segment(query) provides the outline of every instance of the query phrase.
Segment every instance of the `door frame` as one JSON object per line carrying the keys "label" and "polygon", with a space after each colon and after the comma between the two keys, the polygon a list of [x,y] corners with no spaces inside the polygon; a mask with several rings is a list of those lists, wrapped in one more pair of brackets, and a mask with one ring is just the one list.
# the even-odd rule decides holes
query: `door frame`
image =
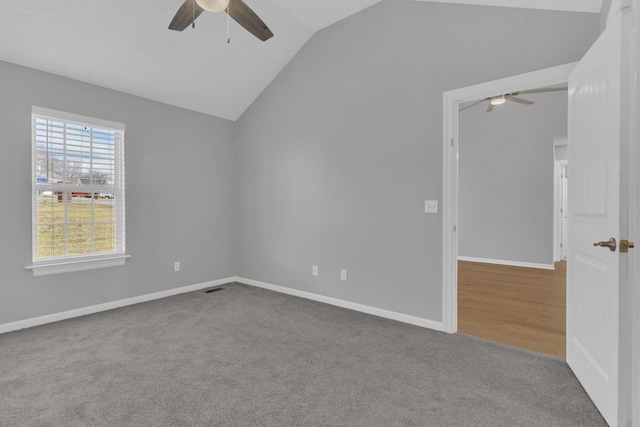
{"label": "door frame", "polygon": [[[628,48],[630,52],[629,58],[628,75],[624,76],[628,81],[623,80],[622,84],[628,86],[631,99],[629,101],[629,136],[630,142],[629,158],[632,163],[629,179],[630,185],[629,192],[630,198],[629,202],[630,210],[629,214],[630,222],[629,234],[637,239],[640,222],[640,209],[634,209],[640,200],[640,187],[637,166],[640,162],[640,151],[636,145],[640,134],[638,123],[638,115],[640,111],[640,87],[635,77],[640,69],[640,33],[637,29],[640,24],[640,8],[637,1],[628,6],[632,6],[633,10],[629,25],[632,29]],[[635,279],[640,271],[640,251],[635,251],[630,261],[630,283],[634,287],[632,300],[631,353],[632,357],[631,368],[631,408],[631,418],[636,424],[640,423],[640,291]],[[626,36],[623,31],[623,41]],[[623,71],[626,68],[623,63]]]}
{"label": "door frame", "polygon": [[[556,154],[559,148],[568,149],[567,136],[554,138],[554,203],[554,244],[553,259],[554,263],[562,260],[564,247],[566,243],[563,238],[563,221],[564,209],[566,209],[566,192],[563,192],[562,184],[563,184],[562,166],[565,166],[565,174],[568,161],[567,159],[559,160]],[[562,213],[559,209],[563,209]]]}
{"label": "door frame", "polygon": [[458,242],[457,233],[458,211],[458,116],[459,104],[495,96],[500,94],[541,88],[568,82],[568,76],[577,63],[571,63],[562,65],[496,80],[445,92],[443,96],[443,115],[444,121],[443,128],[443,268],[442,311],[442,322],[444,331],[450,333],[457,333],[457,320],[458,282],[457,278],[458,258]]}
{"label": "door frame", "polygon": [[[637,166],[640,162],[640,151],[637,146],[640,134],[638,113],[640,112],[640,88],[636,77],[640,67],[640,32],[636,30],[640,23],[640,6],[637,0],[612,0],[607,20],[608,25],[615,14],[621,13],[622,32],[621,36],[622,50],[621,79],[621,156],[628,160],[621,163],[621,190],[626,194],[621,194],[621,234],[638,244],[640,219],[640,177]],[[628,257],[621,258],[620,311],[620,346],[619,417],[620,425],[640,425],[640,290],[636,279],[640,266],[640,250],[630,250]]]}
{"label": "door frame", "polygon": [[566,173],[568,162],[567,160],[555,160],[554,163],[554,263],[563,260],[566,250],[566,224],[564,224],[564,215],[566,215],[567,203],[567,194],[565,184]]}

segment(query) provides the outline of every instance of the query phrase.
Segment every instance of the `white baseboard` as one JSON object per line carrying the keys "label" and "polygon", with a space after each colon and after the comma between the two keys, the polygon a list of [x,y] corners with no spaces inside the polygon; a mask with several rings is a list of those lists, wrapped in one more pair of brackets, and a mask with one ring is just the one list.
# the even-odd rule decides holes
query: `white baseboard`
{"label": "white baseboard", "polygon": [[324,303],[385,318],[439,331],[444,331],[442,322],[440,322],[404,314],[369,306],[325,296],[281,286],[258,281],[241,277],[236,277],[234,281],[253,286],[273,291]]}
{"label": "white baseboard", "polygon": [[158,292],[115,301],[52,314],[3,324],[0,324],[0,334],[68,319],[122,307],[167,297],[199,290],[228,283],[235,281],[234,277],[222,279]]}
{"label": "white baseboard", "polygon": [[145,302],[234,282],[238,282],[257,287],[336,306],[406,323],[439,331],[443,331],[443,324],[440,322],[355,303],[312,293],[240,277],[227,278],[158,292],[81,308],[8,323],[0,324],[0,334],[64,320]]}
{"label": "white baseboard", "polygon": [[473,257],[458,256],[458,261],[465,261],[482,263],[502,265],[521,267],[541,269],[550,270],[555,270],[555,266],[552,264],[548,264],[534,263],[514,261],[505,260],[489,259]]}

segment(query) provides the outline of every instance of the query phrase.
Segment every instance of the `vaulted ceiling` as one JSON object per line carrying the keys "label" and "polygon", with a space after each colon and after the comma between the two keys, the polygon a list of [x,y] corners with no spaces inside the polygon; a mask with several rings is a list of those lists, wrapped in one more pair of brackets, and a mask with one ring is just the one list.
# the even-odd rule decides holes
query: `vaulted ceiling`
{"label": "vaulted ceiling", "polygon": [[[204,12],[196,22],[196,28],[178,32],[167,30],[168,24],[184,0],[2,0],[0,11],[0,60],[6,61],[223,118],[236,120],[311,37],[314,33],[380,1],[376,0],[243,0],[258,14],[274,33],[274,38],[262,43],[231,20],[231,42],[227,44],[227,27],[226,14]],[[565,10],[598,13],[603,0],[436,0],[443,2]]]}

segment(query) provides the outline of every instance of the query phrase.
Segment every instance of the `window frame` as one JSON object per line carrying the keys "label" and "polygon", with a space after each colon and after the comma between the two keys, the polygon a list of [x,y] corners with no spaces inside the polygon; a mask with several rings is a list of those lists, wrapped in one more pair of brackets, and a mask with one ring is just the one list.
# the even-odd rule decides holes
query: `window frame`
{"label": "window frame", "polygon": [[[124,265],[126,259],[132,257],[126,254],[126,236],[125,199],[125,164],[124,160],[125,152],[125,128],[124,124],[38,107],[32,105],[31,124],[31,172],[32,182],[31,186],[32,198],[32,264],[25,268],[31,270],[34,276],[53,274]],[[60,256],[41,259],[37,259],[38,231],[38,221],[37,214],[38,192],[44,188],[42,184],[37,182],[36,118],[44,118],[78,125],[101,128],[114,131],[119,133],[114,142],[114,181],[112,190],[115,196],[114,200],[115,218],[115,249],[111,252]],[[91,189],[96,190],[95,184]]]}

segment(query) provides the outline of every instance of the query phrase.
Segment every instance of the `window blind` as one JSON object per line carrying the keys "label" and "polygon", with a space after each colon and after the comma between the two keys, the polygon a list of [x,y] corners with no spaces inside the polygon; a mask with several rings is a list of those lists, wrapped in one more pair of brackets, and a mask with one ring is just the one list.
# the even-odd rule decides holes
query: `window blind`
{"label": "window blind", "polygon": [[125,232],[124,125],[56,111],[33,107],[32,115],[33,199],[33,262],[113,254],[124,254],[126,249]]}

